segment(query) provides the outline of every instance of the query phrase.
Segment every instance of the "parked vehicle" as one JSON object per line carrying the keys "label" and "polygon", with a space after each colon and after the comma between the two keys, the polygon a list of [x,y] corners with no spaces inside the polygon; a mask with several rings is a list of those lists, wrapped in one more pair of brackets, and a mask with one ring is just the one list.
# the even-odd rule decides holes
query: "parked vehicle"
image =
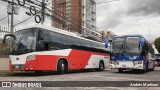
{"label": "parked vehicle", "polygon": [[10,70],[13,71],[35,71],[36,73],[40,73],[43,71],[57,71],[61,74],[65,73],[69,70],[91,69],[93,68],[101,71],[105,69],[105,67],[109,66],[109,49],[105,47],[105,43],[101,43],[96,41],[91,40],[81,37],[75,33],[70,32],[55,28],[46,26],[36,26],[32,27],[26,28],[15,32],[15,34],[10,36],[15,36],[16,39],[14,45],[12,53],[11,51],[10,60]]}
{"label": "parked vehicle", "polygon": [[[115,36],[110,44],[111,44],[111,49],[110,68],[113,69],[117,69],[120,71],[118,72],[123,72],[123,70],[130,69],[135,69],[140,70],[144,72],[145,72],[150,69],[153,70],[154,70],[155,66],[154,49],[152,47],[142,35],[126,35],[122,36]],[[108,41],[106,41],[106,46],[108,49]]]}

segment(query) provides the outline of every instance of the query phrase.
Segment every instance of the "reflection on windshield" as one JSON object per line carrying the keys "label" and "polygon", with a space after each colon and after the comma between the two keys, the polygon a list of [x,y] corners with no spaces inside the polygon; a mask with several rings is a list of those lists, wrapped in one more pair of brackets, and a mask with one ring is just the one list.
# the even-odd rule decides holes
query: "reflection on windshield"
{"label": "reflection on windshield", "polygon": [[116,55],[122,55],[122,51],[123,53],[123,55],[133,55],[131,54],[139,55],[141,51],[140,42],[140,38],[138,37],[127,37],[125,41],[125,38],[115,38],[113,39],[112,48],[112,53]]}
{"label": "reflection on windshield", "polygon": [[140,53],[140,38],[136,37],[132,38],[134,37],[129,37],[128,39],[127,37],[126,44],[126,49],[127,47],[126,51],[129,51],[131,53]]}
{"label": "reflection on windshield", "polygon": [[16,43],[15,41],[14,51],[20,52],[24,52],[35,51],[36,47],[36,34],[34,30],[32,29],[33,30],[29,29],[28,29],[26,30],[22,30],[15,33],[15,35],[17,38]]}
{"label": "reflection on windshield", "polygon": [[117,38],[113,39],[113,46],[112,50],[113,48],[113,53],[120,53],[124,50],[122,50],[124,45],[124,42],[125,38]]}

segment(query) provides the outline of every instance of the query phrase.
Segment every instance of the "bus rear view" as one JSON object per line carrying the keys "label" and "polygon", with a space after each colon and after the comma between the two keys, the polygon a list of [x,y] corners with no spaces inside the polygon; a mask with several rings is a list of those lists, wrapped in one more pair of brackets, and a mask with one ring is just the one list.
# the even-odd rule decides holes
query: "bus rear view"
{"label": "bus rear view", "polygon": [[[154,70],[155,66],[155,59],[153,58],[154,56],[154,50],[151,45],[147,42],[143,36],[139,35],[127,35],[123,36],[118,36],[114,37],[111,43],[111,50],[110,67],[112,69],[118,69],[119,72],[123,72],[123,70],[129,69],[133,69],[140,70],[144,72],[145,72],[150,69],[150,70]],[[108,43],[107,41],[106,44]]]}

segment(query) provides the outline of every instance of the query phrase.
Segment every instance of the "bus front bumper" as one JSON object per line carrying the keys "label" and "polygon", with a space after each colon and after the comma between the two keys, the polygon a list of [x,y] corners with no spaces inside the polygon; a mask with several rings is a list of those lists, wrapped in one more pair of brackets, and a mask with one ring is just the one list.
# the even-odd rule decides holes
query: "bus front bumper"
{"label": "bus front bumper", "polygon": [[125,69],[141,69],[142,71],[143,67],[143,61],[135,61],[137,62],[129,61],[118,61],[110,63],[110,68],[113,69],[120,69],[118,68]]}

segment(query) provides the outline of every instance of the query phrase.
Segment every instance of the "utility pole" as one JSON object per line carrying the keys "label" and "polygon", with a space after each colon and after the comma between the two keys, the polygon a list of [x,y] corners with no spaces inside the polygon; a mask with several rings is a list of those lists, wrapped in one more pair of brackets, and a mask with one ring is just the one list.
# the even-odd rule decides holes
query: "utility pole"
{"label": "utility pole", "polygon": [[44,24],[45,20],[45,0],[42,0],[42,6],[41,17],[42,21],[41,19],[41,24]]}
{"label": "utility pole", "polygon": [[[11,23],[10,30],[11,34],[13,34],[14,28],[13,21],[14,23],[14,0],[12,0],[11,7],[12,7],[11,10],[12,10],[11,15]],[[13,43],[13,38],[11,36],[11,40],[10,45],[11,43],[10,48],[11,46],[10,51],[12,51]]]}

